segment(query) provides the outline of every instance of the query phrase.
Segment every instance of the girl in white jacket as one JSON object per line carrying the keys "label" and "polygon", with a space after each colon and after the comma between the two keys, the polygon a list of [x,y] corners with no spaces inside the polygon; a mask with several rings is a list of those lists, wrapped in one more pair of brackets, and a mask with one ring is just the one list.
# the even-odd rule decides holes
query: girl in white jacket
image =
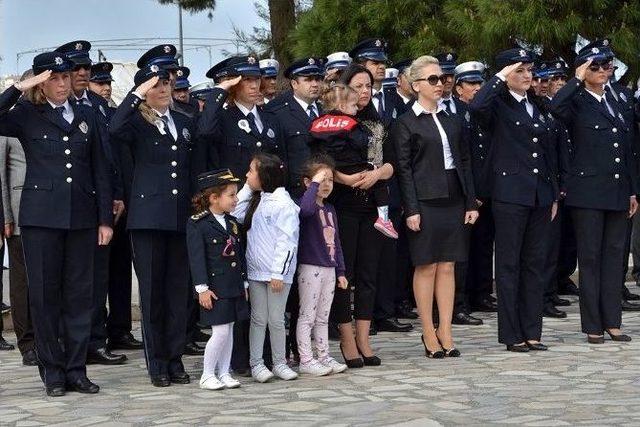
{"label": "girl in white jacket", "polygon": [[[284,316],[286,303],[295,272],[299,230],[299,209],[284,188],[286,173],[283,162],[275,155],[258,153],[251,162],[246,183],[238,194],[238,205],[233,214],[247,229],[247,247],[246,254],[251,310],[251,318],[249,335],[250,349],[250,364],[253,378],[260,382],[266,382],[275,375],[284,380],[291,380],[297,378],[297,374],[287,366],[285,356],[285,335]],[[269,328],[273,365],[273,373],[264,365],[263,350],[266,328],[267,324]]]}

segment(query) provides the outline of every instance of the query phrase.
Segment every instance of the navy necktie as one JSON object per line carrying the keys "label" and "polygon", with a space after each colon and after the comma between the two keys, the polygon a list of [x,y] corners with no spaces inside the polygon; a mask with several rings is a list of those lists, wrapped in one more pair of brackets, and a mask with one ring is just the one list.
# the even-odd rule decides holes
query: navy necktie
{"label": "navy necktie", "polygon": [[608,107],[607,104],[605,97],[603,96],[600,101],[601,106],[606,113],[610,116],[614,117],[614,115]]}
{"label": "navy necktie", "polygon": [[60,117],[64,118],[65,107],[63,106],[57,106],[59,107],[55,107],[56,112],[60,115]]}
{"label": "navy necktie", "polygon": [[255,121],[255,117],[253,113],[251,112],[250,111],[247,115],[248,123],[249,121],[250,128],[256,135],[260,135],[261,134],[258,129]]}
{"label": "navy necktie", "polygon": [[451,102],[451,100],[443,100],[444,106],[445,106],[445,110],[449,113],[452,113],[450,104]]}
{"label": "navy necktie", "polygon": [[527,108],[527,100],[528,99],[524,98],[520,101],[520,103],[522,106],[522,107],[529,117],[533,117],[531,113],[530,114]]}
{"label": "navy necktie", "polygon": [[307,108],[309,117],[310,117],[312,121],[318,118],[315,107],[313,104],[309,104]]}
{"label": "navy necktie", "polygon": [[384,108],[383,95],[381,91],[378,91],[374,96],[378,101],[378,106],[377,111],[380,117],[383,117],[385,112]]}

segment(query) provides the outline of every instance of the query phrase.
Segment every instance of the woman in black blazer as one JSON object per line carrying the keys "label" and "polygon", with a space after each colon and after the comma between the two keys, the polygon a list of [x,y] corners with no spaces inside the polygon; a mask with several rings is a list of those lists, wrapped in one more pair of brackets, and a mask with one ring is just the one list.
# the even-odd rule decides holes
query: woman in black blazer
{"label": "woman in black blazer", "polygon": [[[460,352],[454,347],[451,328],[454,297],[454,263],[466,261],[468,253],[468,224],[473,224],[478,216],[473,180],[467,143],[463,141],[463,124],[459,118],[447,113],[440,102],[442,96],[444,79],[437,59],[429,56],[422,56],[414,61],[409,70],[409,78],[418,98],[409,111],[399,118],[393,130],[392,138],[397,158],[397,173],[409,234],[410,252],[415,269],[413,281],[413,288],[423,329],[422,339],[427,357],[439,358],[460,356]],[[433,329],[432,310],[434,294],[438,305],[439,319],[438,331]]]}

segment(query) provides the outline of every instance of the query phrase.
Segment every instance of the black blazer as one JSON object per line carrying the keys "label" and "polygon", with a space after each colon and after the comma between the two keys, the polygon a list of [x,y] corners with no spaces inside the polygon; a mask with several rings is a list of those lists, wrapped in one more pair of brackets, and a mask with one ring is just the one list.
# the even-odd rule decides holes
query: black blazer
{"label": "black blazer", "polygon": [[281,132],[269,115],[265,114],[261,106],[257,107],[263,127],[262,133],[258,134],[252,130],[248,132],[240,127],[241,123],[248,124],[246,117],[235,104],[224,104],[229,93],[219,88],[214,88],[213,92],[207,96],[204,108],[198,120],[197,127],[197,138],[207,147],[208,155],[207,168],[229,168],[235,176],[244,179],[249,167],[251,159],[255,153],[262,151],[276,154],[283,160]]}
{"label": "black blazer", "polygon": [[[417,116],[410,110],[397,120],[392,130],[391,138],[396,154],[396,172],[406,217],[420,213],[419,201],[449,197],[445,168],[442,141],[436,124],[431,115],[423,114]],[[477,206],[468,148],[468,143],[462,140],[464,135],[462,121],[457,117],[449,115],[444,110],[437,114],[439,120],[447,136],[453,159],[465,198],[466,210],[476,210]]]}
{"label": "black blazer", "polygon": [[111,135],[116,141],[127,145],[133,161],[131,176],[132,181],[128,204],[127,228],[132,229],[179,231],[184,232],[186,221],[189,216],[194,178],[191,166],[191,160],[194,151],[192,122],[189,118],[175,111],[170,112],[177,131],[177,140],[174,140],[168,128],[163,136],[156,126],[146,121],[138,110],[142,100],[130,92],[117,109],[112,119],[109,129]]}
{"label": "black blazer", "polygon": [[631,132],[630,127],[635,124],[625,121],[620,105],[610,96],[606,97],[616,117],[611,116],[597,100],[585,90],[583,84],[578,78],[573,78],[556,94],[550,105],[554,115],[564,123],[569,131],[574,149],[572,158],[566,160],[567,168],[563,172],[566,189],[566,205],[582,208],[608,210],[627,210],[629,206],[629,197],[638,193],[638,171],[632,149]]}
{"label": "black blazer", "polygon": [[22,93],[12,86],[0,96],[0,134],[19,138],[24,149],[27,167],[21,202],[19,225],[64,229],[83,229],[112,224],[112,197],[108,165],[103,151],[100,132],[96,117],[90,107],[73,105],[74,119],[70,125],[48,103],[35,105],[25,100],[20,102],[12,109]]}
{"label": "black blazer", "polygon": [[472,118],[484,129],[490,130],[491,136],[489,152],[486,166],[491,198],[499,201],[532,207],[537,206],[549,206],[558,198],[559,194],[554,163],[551,159],[555,156],[555,135],[549,115],[544,110],[542,103],[538,105],[534,102],[534,113],[532,118],[509,92],[506,83],[494,75],[476,94],[469,106]]}

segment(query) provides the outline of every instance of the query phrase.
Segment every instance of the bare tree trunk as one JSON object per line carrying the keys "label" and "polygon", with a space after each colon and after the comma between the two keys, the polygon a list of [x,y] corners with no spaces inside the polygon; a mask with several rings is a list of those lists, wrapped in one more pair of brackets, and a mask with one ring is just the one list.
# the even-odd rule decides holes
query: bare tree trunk
{"label": "bare tree trunk", "polygon": [[[280,64],[282,70],[289,66],[292,60],[291,56],[286,47],[287,39],[288,35],[295,25],[295,4],[294,0],[268,0],[268,2],[273,49],[275,58]],[[281,76],[278,85],[280,89],[286,85]]]}

